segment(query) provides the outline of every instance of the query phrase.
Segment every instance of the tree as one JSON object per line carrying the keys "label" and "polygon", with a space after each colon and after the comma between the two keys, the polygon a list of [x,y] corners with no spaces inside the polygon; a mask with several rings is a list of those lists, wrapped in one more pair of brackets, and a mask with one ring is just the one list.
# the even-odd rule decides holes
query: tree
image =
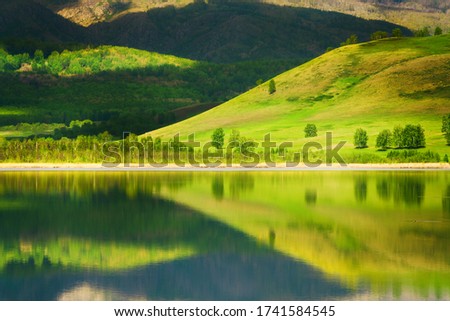
{"label": "tree", "polygon": [[442,35],[443,31],[438,25],[435,29],[434,34],[435,36]]}
{"label": "tree", "polygon": [[396,126],[393,131],[392,138],[392,142],[395,148],[401,148],[403,147],[402,138],[403,132],[403,128],[400,126]]}
{"label": "tree", "polygon": [[381,150],[386,150],[389,145],[390,147],[392,136],[390,130],[382,130],[378,135],[376,139],[376,147],[380,149]]}
{"label": "tree", "polygon": [[368,137],[367,132],[361,128],[359,128],[355,131],[354,138],[354,144],[356,148],[365,148],[367,147]]}
{"label": "tree", "polygon": [[35,51],[34,56],[32,63],[32,67],[33,71],[38,72],[44,71],[45,67],[45,59],[43,51],[38,49],[38,50]]}
{"label": "tree", "polygon": [[270,80],[269,85],[269,94],[271,94],[271,95],[275,93],[276,91],[276,84],[274,80],[272,80],[274,79]]}
{"label": "tree", "polygon": [[392,37],[403,37],[403,34],[400,28],[396,28],[394,29],[393,29],[392,33]]}
{"label": "tree", "polygon": [[388,37],[388,33],[384,31],[378,31],[374,32],[371,36],[371,40],[377,40],[381,39],[386,38]]}
{"label": "tree", "polygon": [[224,145],[224,141],[225,133],[223,129],[224,128],[217,128],[213,133],[211,137],[212,141],[212,145],[217,149],[222,149]]}
{"label": "tree", "polygon": [[304,130],[305,134],[305,138],[312,137],[316,137],[317,135],[317,128],[315,124],[307,124]]}
{"label": "tree", "polygon": [[239,147],[240,139],[240,132],[238,130],[234,129],[233,129],[230,135],[229,140],[229,145],[234,148],[235,147]]}
{"label": "tree", "polygon": [[415,125],[407,124],[403,130],[402,135],[402,143],[403,147],[410,148],[417,148],[424,147],[425,145],[425,137],[423,128],[419,125]]}
{"label": "tree", "polygon": [[448,145],[450,145],[450,114],[443,116],[442,123],[442,133],[443,133]]}
{"label": "tree", "polygon": [[345,42],[341,43],[341,46],[344,46],[358,43],[358,36],[354,34],[350,36]]}
{"label": "tree", "polygon": [[414,36],[417,37],[426,37],[430,36],[430,32],[428,27],[424,27],[423,29],[418,30],[414,32]]}
{"label": "tree", "polygon": [[449,163],[449,158],[447,154],[445,154],[443,160],[443,162]]}

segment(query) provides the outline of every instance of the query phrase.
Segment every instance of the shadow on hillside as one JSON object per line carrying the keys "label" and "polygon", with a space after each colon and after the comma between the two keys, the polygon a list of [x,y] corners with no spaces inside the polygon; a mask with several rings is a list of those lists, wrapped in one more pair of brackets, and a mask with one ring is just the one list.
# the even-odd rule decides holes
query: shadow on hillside
{"label": "shadow on hillside", "polygon": [[[100,23],[87,28],[94,42],[128,46],[191,58],[220,62],[225,62],[269,58],[311,58],[323,53],[329,47],[336,47],[352,34],[356,34],[360,41],[369,40],[372,33],[379,30],[390,32],[398,26],[382,21],[370,21],[343,14],[302,8],[284,7],[258,3],[229,3],[222,1],[211,1],[207,4],[200,1],[181,8],[169,7],[151,10],[145,13],[135,13],[127,14],[109,23]],[[401,28],[406,36],[411,33],[406,29]]]}

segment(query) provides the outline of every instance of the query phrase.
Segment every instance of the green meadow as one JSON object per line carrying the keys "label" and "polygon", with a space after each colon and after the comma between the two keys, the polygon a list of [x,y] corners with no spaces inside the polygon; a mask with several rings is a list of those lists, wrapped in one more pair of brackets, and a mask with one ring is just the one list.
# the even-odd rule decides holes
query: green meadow
{"label": "green meadow", "polygon": [[[197,139],[203,142],[209,141],[214,130],[223,127],[228,138],[232,130],[238,130],[242,136],[260,143],[268,132],[276,142],[293,142],[296,150],[301,150],[301,146],[310,141],[319,141],[324,147],[326,132],[332,132],[334,145],[340,141],[347,141],[341,155],[351,161],[382,161],[388,152],[378,152],[375,146],[376,137],[380,131],[408,124],[420,125],[425,129],[426,148],[443,156],[450,151],[441,132],[442,124],[442,117],[450,112],[450,35],[422,38],[392,38],[338,48],[274,78],[276,86],[276,92],[270,95],[268,82],[261,84],[248,92],[204,113],[173,125],[149,132],[153,138],[160,137],[168,139],[179,132],[183,140],[190,134],[195,133]],[[356,150],[353,144],[353,135],[357,128],[366,129],[369,137],[367,149]],[[304,129],[308,123],[316,124],[319,136],[312,138],[305,138]]]}

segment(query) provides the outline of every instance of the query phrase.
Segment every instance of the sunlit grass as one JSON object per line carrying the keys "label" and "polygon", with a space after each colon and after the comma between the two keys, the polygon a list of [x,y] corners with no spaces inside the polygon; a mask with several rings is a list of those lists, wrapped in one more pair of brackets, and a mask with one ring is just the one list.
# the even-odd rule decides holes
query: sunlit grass
{"label": "sunlit grass", "polygon": [[184,138],[193,132],[200,141],[209,141],[214,128],[223,127],[228,136],[233,128],[239,130],[242,135],[260,142],[266,133],[271,133],[273,139],[280,143],[284,141],[293,142],[298,150],[311,139],[305,139],[303,131],[306,124],[313,123],[317,125],[319,136],[313,139],[325,146],[325,132],[331,131],[336,141],[341,140],[348,142],[341,153],[348,155],[356,152],[353,145],[353,135],[356,129],[361,127],[367,130],[369,135],[369,149],[362,152],[380,155],[375,148],[376,135],[383,129],[392,129],[395,125],[420,124],[424,127],[428,147],[442,156],[449,151],[441,131],[442,116],[450,112],[450,68],[450,36],[446,35],[437,37],[401,39],[390,39],[339,48],[276,77],[277,92],[270,96],[268,92],[268,83],[263,84],[244,94],[226,103],[200,115],[184,121],[149,133],[153,137],[169,138],[178,133]]}

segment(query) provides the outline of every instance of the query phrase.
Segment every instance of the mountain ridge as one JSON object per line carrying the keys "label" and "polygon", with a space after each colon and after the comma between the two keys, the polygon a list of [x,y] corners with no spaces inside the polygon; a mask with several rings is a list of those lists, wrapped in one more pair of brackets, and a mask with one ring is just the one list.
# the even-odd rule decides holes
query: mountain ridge
{"label": "mountain ridge", "polygon": [[[343,14],[302,8],[295,8],[253,3],[240,4],[234,3],[220,3],[206,4],[201,2],[180,8],[170,7],[150,10],[146,13],[134,13],[125,15],[110,22],[99,23],[86,28],[75,24],[55,14],[35,2],[22,0],[12,3],[0,2],[4,10],[0,10],[0,21],[8,21],[0,26],[0,39],[26,39],[65,43],[72,42],[86,45],[117,45],[158,52],[196,60],[204,60],[223,63],[247,60],[274,59],[310,59],[324,52],[330,47],[336,47],[352,34],[356,34],[361,40],[368,40],[373,32],[381,30],[389,33],[399,26],[381,21],[370,21]],[[407,29],[401,28],[406,36],[411,34]],[[18,52],[10,47],[6,48],[11,52]],[[47,55],[53,50],[49,49]]]}
{"label": "mountain ridge", "polygon": [[[309,8],[344,13],[367,19],[382,20],[401,25],[410,29],[420,29],[427,26],[433,28],[439,25],[446,30],[450,30],[450,1],[446,0],[435,1],[429,0],[350,0],[346,1],[332,0],[319,0],[315,1],[303,0],[246,0],[242,1],[212,0],[207,3],[219,2],[224,3],[263,3],[284,6]],[[113,1],[97,0],[38,0],[43,4],[62,16],[84,26],[88,26],[100,22],[113,20],[128,13],[137,12],[145,12],[151,9],[173,6],[178,8],[200,1],[192,0],[154,0],[150,1],[140,0],[117,0]]]}

